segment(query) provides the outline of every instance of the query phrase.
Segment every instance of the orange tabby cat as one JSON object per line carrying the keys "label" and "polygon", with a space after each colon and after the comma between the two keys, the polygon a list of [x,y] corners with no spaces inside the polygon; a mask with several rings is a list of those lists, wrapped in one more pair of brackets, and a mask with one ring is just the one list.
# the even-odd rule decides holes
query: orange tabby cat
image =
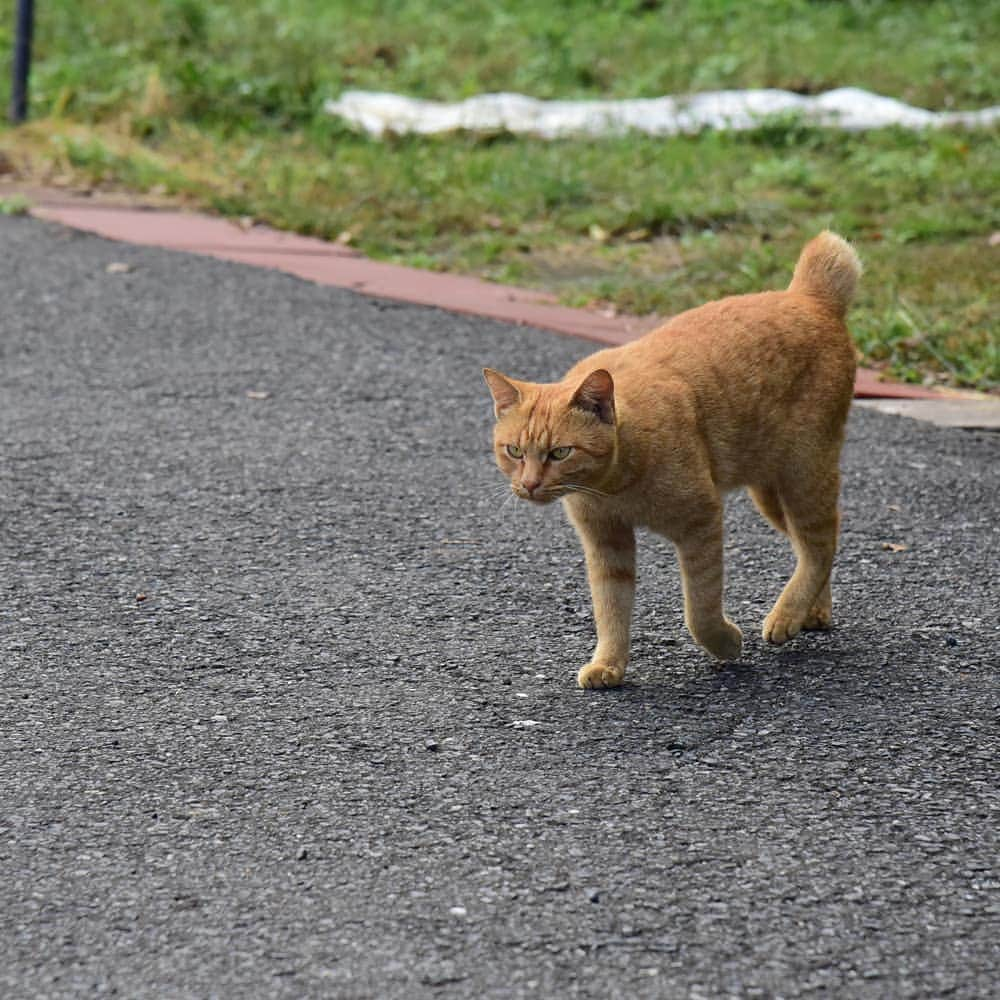
{"label": "orange tabby cat", "polygon": [[780,645],[804,629],[826,628],[831,622],[830,577],[838,530],[839,459],[855,375],[855,353],[844,318],[862,268],[854,249],[837,235],[825,231],[804,247],[787,290],[724,298],[684,313],[634,343],[596,353],[575,365],[559,383],[543,384],[514,380],[488,368],[483,372],[495,402],[494,454],[517,497],[542,504],[561,497],[585,551],[597,632],[596,650],[577,678],[586,689],[621,685],[628,659],[635,583],[635,528],[643,525],[671,539],[677,550],[682,577],[687,628],[698,643],[721,661],[739,658],[743,634],[723,612],[723,494],[743,485],[770,524],[788,535],[797,557],[796,569],[763,624],[764,639]]}

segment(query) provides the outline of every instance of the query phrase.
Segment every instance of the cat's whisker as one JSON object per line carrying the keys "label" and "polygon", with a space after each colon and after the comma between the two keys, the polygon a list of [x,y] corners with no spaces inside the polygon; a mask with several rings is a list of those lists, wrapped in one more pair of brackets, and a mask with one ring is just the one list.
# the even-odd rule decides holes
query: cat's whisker
{"label": "cat's whisker", "polygon": [[486,495],[488,501],[498,500],[502,499],[506,496],[512,495],[512,492],[508,483],[507,485],[491,488]]}
{"label": "cat's whisker", "polygon": [[588,495],[605,498],[611,495],[607,493],[596,489],[596,488],[584,486],[580,484],[568,483],[563,483],[559,484],[559,488],[568,492],[577,492]]}
{"label": "cat's whisker", "polygon": [[[495,510],[495,514],[497,518],[507,520],[511,511],[516,518],[518,515],[519,505],[515,503],[508,511],[508,505],[517,499],[515,494],[508,488],[506,491],[506,496],[502,498],[498,506]],[[493,499],[500,499],[498,496]]]}
{"label": "cat's whisker", "polygon": [[521,534],[525,516],[525,510],[528,505],[520,498],[512,492],[501,508],[505,514],[504,523],[509,528],[510,534],[517,536]]}

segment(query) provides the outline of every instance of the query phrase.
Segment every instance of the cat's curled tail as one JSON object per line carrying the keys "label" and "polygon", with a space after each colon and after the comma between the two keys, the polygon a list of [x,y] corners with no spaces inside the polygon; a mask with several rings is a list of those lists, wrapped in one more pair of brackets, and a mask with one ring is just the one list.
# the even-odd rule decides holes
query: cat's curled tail
{"label": "cat's curled tail", "polygon": [[803,248],[797,263],[788,291],[817,298],[828,304],[839,318],[844,316],[852,299],[859,279],[862,273],[862,264],[854,248],[840,236],[830,231],[823,231]]}

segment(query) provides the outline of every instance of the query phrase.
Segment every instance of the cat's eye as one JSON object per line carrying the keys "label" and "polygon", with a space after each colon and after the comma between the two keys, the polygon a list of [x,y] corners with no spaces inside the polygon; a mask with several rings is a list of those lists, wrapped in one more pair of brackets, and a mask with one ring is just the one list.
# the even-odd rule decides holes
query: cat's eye
{"label": "cat's eye", "polygon": [[521,459],[523,456],[523,449],[517,445],[513,444],[508,444],[506,447],[506,451],[509,456],[514,459]]}
{"label": "cat's eye", "polygon": [[549,452],[549,458],[555,461],[561,461],[569,456],[573,449],[569,446],[560,446],[553,449]]}

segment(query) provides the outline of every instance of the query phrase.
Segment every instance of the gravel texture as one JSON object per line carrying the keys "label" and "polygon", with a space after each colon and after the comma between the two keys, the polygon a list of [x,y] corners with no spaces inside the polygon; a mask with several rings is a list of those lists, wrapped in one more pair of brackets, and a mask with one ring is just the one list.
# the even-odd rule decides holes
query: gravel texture
{"label": "gravel texture", "polygon": [[491,407],[478,370],[488,364],[518,377],[554,377],[590,348],[570,338],[351,295],[247,267],[103,241],[28,219],[0,218],[3,310],[0,314],[0,664],[3,672],[0,771],[0,995],[7,997],[873,997],[986,997],[1000,980],[1000,572],[1000,436],[939,428],[863,410],[853,414],[844,462],[844,527],[834,586],[836,629],[771,650],[756,635],[791,566],[790,552],[739,495],[728,509],[728,610],[749,635],[743,662],[718,669],[685,634],[675,557],[664,541],[642,538],[633,666],[622,690],[584,693],[573,685],[593,639],[582,557],[561,512],[508,502],[489,450]]}

